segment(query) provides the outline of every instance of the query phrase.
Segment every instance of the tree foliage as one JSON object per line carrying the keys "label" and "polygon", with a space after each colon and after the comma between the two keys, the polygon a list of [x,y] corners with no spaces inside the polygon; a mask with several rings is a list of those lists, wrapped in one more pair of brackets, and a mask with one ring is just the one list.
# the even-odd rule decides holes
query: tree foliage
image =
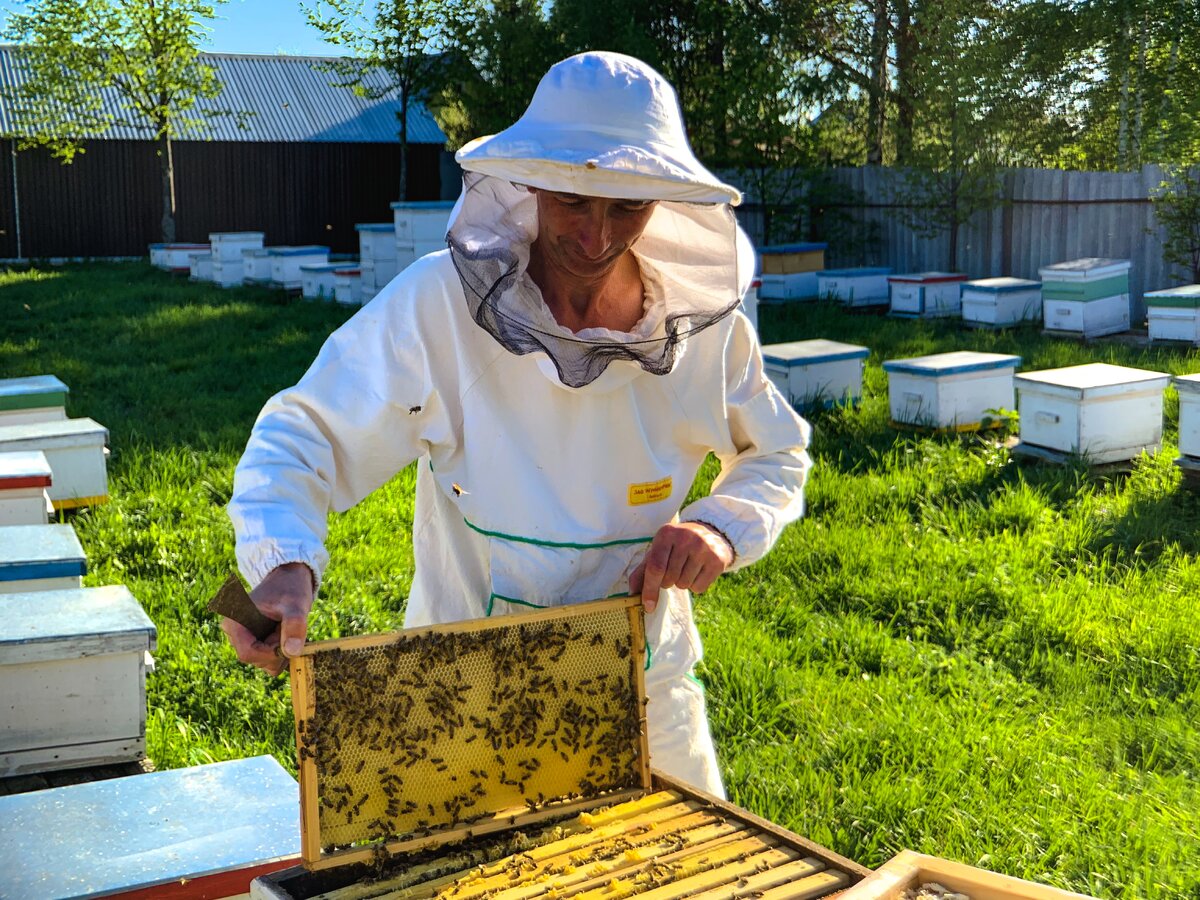
{"label": "tree foliage", "polygon": [[1163,259],[1184,269],[1193,284],[1200,284],[1200,166],[1181,165],[1171,169],[1154,198],[1156,217],[1166,231]]}
{"label": "tree foliage", "polygon": [[12,14],[3,37],[20,45],[14,51],[26,77],[7,98],[21,146],[45,146],[67,163],[83,149],[83,140],[124,125],[158,142],[163,198],[162,239],[175,240],[175,200],[172,143],[186,128],[202,128],[207,116],[196,107],[199,99],[216,97],[222,89],[213,69],[201,60],[199,44],[220,0],[27,0],[24,11]]}

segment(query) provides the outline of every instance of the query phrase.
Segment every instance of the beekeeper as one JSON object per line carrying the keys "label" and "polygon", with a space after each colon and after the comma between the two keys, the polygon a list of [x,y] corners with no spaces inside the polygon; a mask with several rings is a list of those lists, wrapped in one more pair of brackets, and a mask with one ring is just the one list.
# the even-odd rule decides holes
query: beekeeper
{"label": "beekeeper", "polygon": [[[328,511],[350,508],[416,460],[415,567],[405,625],[423,626],[640,592],[647,612],[649,741],[654,765],[718,796],[723,793],[699,685],[691,674],[702,653],[689,599],[723,572],[758,560],[802,509],[808,428],[765,377],[756,335],[737,307],[754,271],[753,251],[730,211],[741,195],[704,168],[689,149],[677,98],[667,81],[636,58],[596,51],[571,57],[548,70],[524,115],[506,131],[470,142],[457,153],[465,186],[449,222],[448,249],[416,261],[330,338],[299,383],[268,400],[237,469],[229,511],[236,529],[238,561],[258,606],[282,627],[261,644],[233,621],[223,625],[240,659],[276,673],[283,666],[273,648],[295,655],[305,639],[307,617],[329,556],[323,546]],[[723,468],[709,496],[684,504],[694,476],[711,450]]]}

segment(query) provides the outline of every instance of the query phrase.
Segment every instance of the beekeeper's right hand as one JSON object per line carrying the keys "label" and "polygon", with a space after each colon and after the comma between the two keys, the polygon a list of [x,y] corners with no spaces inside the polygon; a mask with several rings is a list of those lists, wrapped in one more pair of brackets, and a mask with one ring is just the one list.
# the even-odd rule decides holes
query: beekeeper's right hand
{"label": "beekeeper's right hand", "polygon": [[273,569],[250,594],[251,599],[265,616],[281,624],[261,642],[245,627],[227,618],[222,619],[221,626],[241,662],[254,665],[273,675],[281,674],[287,663],[287,657],[300,655],[305,642],[308,616],[314,600],[313,572],[304,563],[288,563]]}

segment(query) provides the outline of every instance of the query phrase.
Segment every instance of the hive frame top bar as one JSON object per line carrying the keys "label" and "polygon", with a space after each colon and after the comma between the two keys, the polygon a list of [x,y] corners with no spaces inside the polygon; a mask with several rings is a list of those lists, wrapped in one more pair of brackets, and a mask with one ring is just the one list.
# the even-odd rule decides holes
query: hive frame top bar
{"label": "hive frame top bar", "polygon": [[[628,799],[650,789],[649,753],[645,727],[644,622],[639,598],[632,596],[539,610],[535,612],[316,642],[290,661],[299,758],[301,813],[301,853],[305,867],[315,871],[421,849],[541,821]],[[483,679],[464,676],[456,668],[479,671],[492,645],[469,641],[466,645],[442,644],[440,650],[464,650],[462,657],[439,654],[435,645],[423,661],[414,639],[463,641],[494,630],[498,646],[514,646],[512,629],[561,625],[569,630],[551,635],[565,649],[542,662],[565,660],[539,676],[525,670]],[[554,699],[541,695],[542,713],[530,715],[517,743],[517,729],[502,717],[534,693],[537,680],[550,684]],[[456,708],[435,713],[431,698],[450,685],[461,687]],[[594,656],[608,666],[587,699],[577,691],[603,669],[582,666]],[[575,732],[565,714],[569,699],[588,711]],[[390,659],[374,654],[400,642],[409,644]],[[491,714],[480,711],[490,693]],[[497,701],[497,691],[518,688]],[[349,815],[365,802],[360,818]],[[546,652],[518,642],[528,652]],[[604,754],[614,746],[629,750]],[[369,700],[355,702],[364,690]],[[321,695],[329,705],[319,710]]]}

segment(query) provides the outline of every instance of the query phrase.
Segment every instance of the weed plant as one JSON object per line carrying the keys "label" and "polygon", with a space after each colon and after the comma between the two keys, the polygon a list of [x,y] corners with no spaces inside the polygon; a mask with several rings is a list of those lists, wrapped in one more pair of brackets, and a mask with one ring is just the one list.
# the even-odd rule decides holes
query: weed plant
{"label": "weed plant", "polygon": [[[1015,353],[1026,371],[1100,360],[1179,374],[1200,369],[1192,350],[1050,339],[1033,326],[1006,331],[966,331],[956,322],[898,321],[818,303],[760,309],[765,342],[825,337],[870,347],[861,405],[815,412],[807,518],[789,528],[766,560],[726,576],[695,604],[707,654],[700,671],[731,800],[871,867],[906,847],[1105,898],[1200,898],[1200,564],[1200,504],[1173,466],[1177,403],[1168,390],[1163,451],[1136,460],[1129,471],[1019,461],[992,435],[926,435],[890,427],[883,360],[962,348]],[[157,666],[149,678],[148,753],[160,769],[266,753],[295,771],[289,685],[238,664],[204,605],[233,565],[233,534],[224,512],[236,462],[258,411],[270,394],[297,381],[327,335],[353,312],[264,290],[191,284],[136,263],[12,271],[0,277],[0,377],[53,372],[69,384],[68,414],[95,418],[110,429],[110,503],[69,516],[89,556],[88,584],[126,583],[158,626]],[[399,628],[411,579],[412,467],[354,509],[330,518],[331,565],[309,631],[317,639]],[[692,492],[703,492],[717,472],[711,459]]]}

